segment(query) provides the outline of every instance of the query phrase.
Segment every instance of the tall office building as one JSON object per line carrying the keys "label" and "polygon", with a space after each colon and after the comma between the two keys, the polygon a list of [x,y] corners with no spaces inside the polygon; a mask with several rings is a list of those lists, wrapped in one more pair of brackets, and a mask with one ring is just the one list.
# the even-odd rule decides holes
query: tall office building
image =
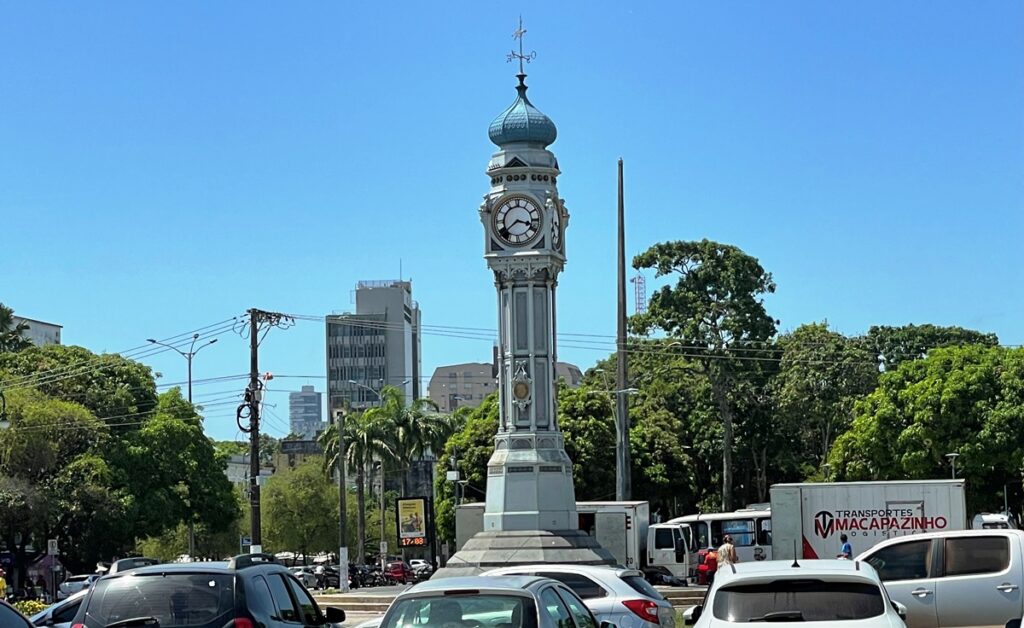
{"label": "tall office building", "polygon": [[358,282],[355,292],[356,312],[330,315],[326,319],[326,345],[328,389],[330,414],[347,404],[354,409],[364,409],[378,404],[380,390],[388,384],[404,391],[407,402],[420,397],[421,355],[420,309],[412,297],[411,282],[400,280]]}
{"label": "tall office building", "polygon": [[316,438],[317,433],[324,429],[322,406],[322,393],[316,392],[313,386],[303,385],[300,392],[290,392],[289,397],[289,415],[290,431],[294,434],[300,435],[305,439],[311,440]]}

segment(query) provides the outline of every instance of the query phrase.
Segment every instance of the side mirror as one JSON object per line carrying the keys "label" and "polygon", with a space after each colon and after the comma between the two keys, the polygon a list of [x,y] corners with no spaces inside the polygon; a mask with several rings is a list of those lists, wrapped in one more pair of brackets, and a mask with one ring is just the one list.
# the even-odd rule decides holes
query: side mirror
{"label": "side mirror", "polygon": [[336,607],[325,607],[324,612],[325,617],[328,623],[334,624],[343,623],[346,618],[346,614],[344,610]]}
{"label": "side mirror", "polygon": [[901,619],[906,620],[907,618],[907,607],[900,602],[894,600],[890,602],[898,615]]}
{"label": "side mirror", "polygon": [[684,624],[693,624],[702,616],[703,606],[699,604],[686,609],[683,614]]}

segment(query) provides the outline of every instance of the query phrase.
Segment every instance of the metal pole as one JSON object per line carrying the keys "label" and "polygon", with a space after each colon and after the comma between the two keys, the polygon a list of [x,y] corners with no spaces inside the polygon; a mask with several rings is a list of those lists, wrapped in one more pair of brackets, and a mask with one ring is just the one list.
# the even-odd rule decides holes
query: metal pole
{"label": "metal pole", "polygon": [[255,308],[249,310],[250,326],[250,381],[249,385],[251,393],[250,404],[250,496],[251,518],[251,540],[250,553],[261,553],[261,523],[259,478],[260,468],[259,409],[261,398],[258,363],[258,335],[261,312]]}
{"label": "metal pole", "polygon": [[[191,484],[189,487],[189,515],[188,530],[189,558],[190,562],[195,560],[195,544],[194,521],[194,512],[192,502]],[[198,334],[194,334],[189,353],[186,355],[187,367],[188,393],[188,400],[191,407],[193,401],[192,394],[192,360],[195,354],[193,352],[196,340],[198,339]]]}
{"label": "metal pole", "polygon": [[[627,379],[628,375],[626,345],[626,298],[624,210],[623,161],[620,157],[618,161],[618,253],[617,318],[617,390],[622,391],[628,387]],[[615,399],[617,436],[616,445],[616,500],[621,501],[629,500],[631,496],[631,470],[629,446],[629,422],[627,397],[624,393],[618,392]]]}
{"label": "metal pole", "polygon": [[343,591],[348,591],[348,580],[347,576],[348,560],[346,525],[347,521],[346,458],[347,449],[344,437],[345,416],[343,411],[336,411],[338,438],[337,448],[338,452],[337,469],[339,477],[339,588]]}
{"label": "metal pole", "polygon": [[[386,533],[385,528],[386,515],[385,490],[385,483],[384,462],[382,459],[379,466],[380,474],[380,533],[381,543],[380,548],[384,549],[385,537]],[[387,562],[387,551],[381,551],[381,566],[382,572],[386,570]]]}

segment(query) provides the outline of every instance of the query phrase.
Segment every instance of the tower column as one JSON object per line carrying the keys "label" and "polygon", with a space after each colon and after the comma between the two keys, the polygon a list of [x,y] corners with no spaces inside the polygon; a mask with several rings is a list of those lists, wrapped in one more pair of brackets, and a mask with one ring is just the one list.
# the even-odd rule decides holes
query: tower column
{"label": "tower column", "polygon": [[[434,577],[469,575],[500,566],[549,562],[567,564],[614,564],[616,560],[591,537],[579,530],[571,462],[564,448],[564,440],[558,426],[555,379],[557,278],[565,263],[564,235],[569,216],[557,193],[557,178],[561,174],[556,158],[547,148],[557,137],[554,123],[530,103],[521,62],[534,58],[524,54],[521,48],[509,56],[520,60],[516,101],[490,124],[489,137],[498,147],[486,171],[492,183],[479,211],[484,230],[484,257],[494,276],[498,309],[498,353],[499,427],[494,439],[495,449],[488,463],[483,530],[471,538]],[[517,39],[525,32],[520,23]]]}

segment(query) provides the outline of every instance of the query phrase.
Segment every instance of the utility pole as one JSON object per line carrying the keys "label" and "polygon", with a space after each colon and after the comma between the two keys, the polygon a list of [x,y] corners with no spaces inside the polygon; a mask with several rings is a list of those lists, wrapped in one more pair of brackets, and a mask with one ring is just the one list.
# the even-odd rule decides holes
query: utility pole
{"label": "utility pole", "polygon": [[616,446],[616,500],[621,501],[631,500],[631,467],[629,445],[630,420],[628,414],[628,396],[623,392],[628,388],[626,312],[626,282],[625,259],[623,161],[620,157],[618,162],[618,230],[617,317],[617,360],[616,429],[617,433]]}
{"label": "utility pole", "polygon": [[[236,417],[238,428],[250,436],[250,468],[249,489],[251,520],[251,537],[250,554],[262,553],[261,515],[260,500],[260,433],[259,429],[260,410],[263,394],[263,385],[260,380],[258,356],[258,351],[261,340],[259,336],[261,327],[265,328],[264,336],[269,333],[269,328],[291,326],[295,321],[289,315],[252,308],[248,310],[249,322],[248,330],[250,345],[250,380],[245,392],[244,402],[238,407]],[[248,426],[243,425],[242,420],[248,418]]]}
{"label": "utility pole", "polygon": [[258,354],[259,341],[258,336],[261,311],[254,308],[249,310],[250,360],[250,379],[247,397],[249,402],[250,412],[249,416],[250,454],[250,498],[251,520],[251,540],[250,553],[262,553],[262,548],[260,497],[260,487],[259,482],[261,462],[260,457],[259,411],[262,398],[262,385],[259,379]]}

